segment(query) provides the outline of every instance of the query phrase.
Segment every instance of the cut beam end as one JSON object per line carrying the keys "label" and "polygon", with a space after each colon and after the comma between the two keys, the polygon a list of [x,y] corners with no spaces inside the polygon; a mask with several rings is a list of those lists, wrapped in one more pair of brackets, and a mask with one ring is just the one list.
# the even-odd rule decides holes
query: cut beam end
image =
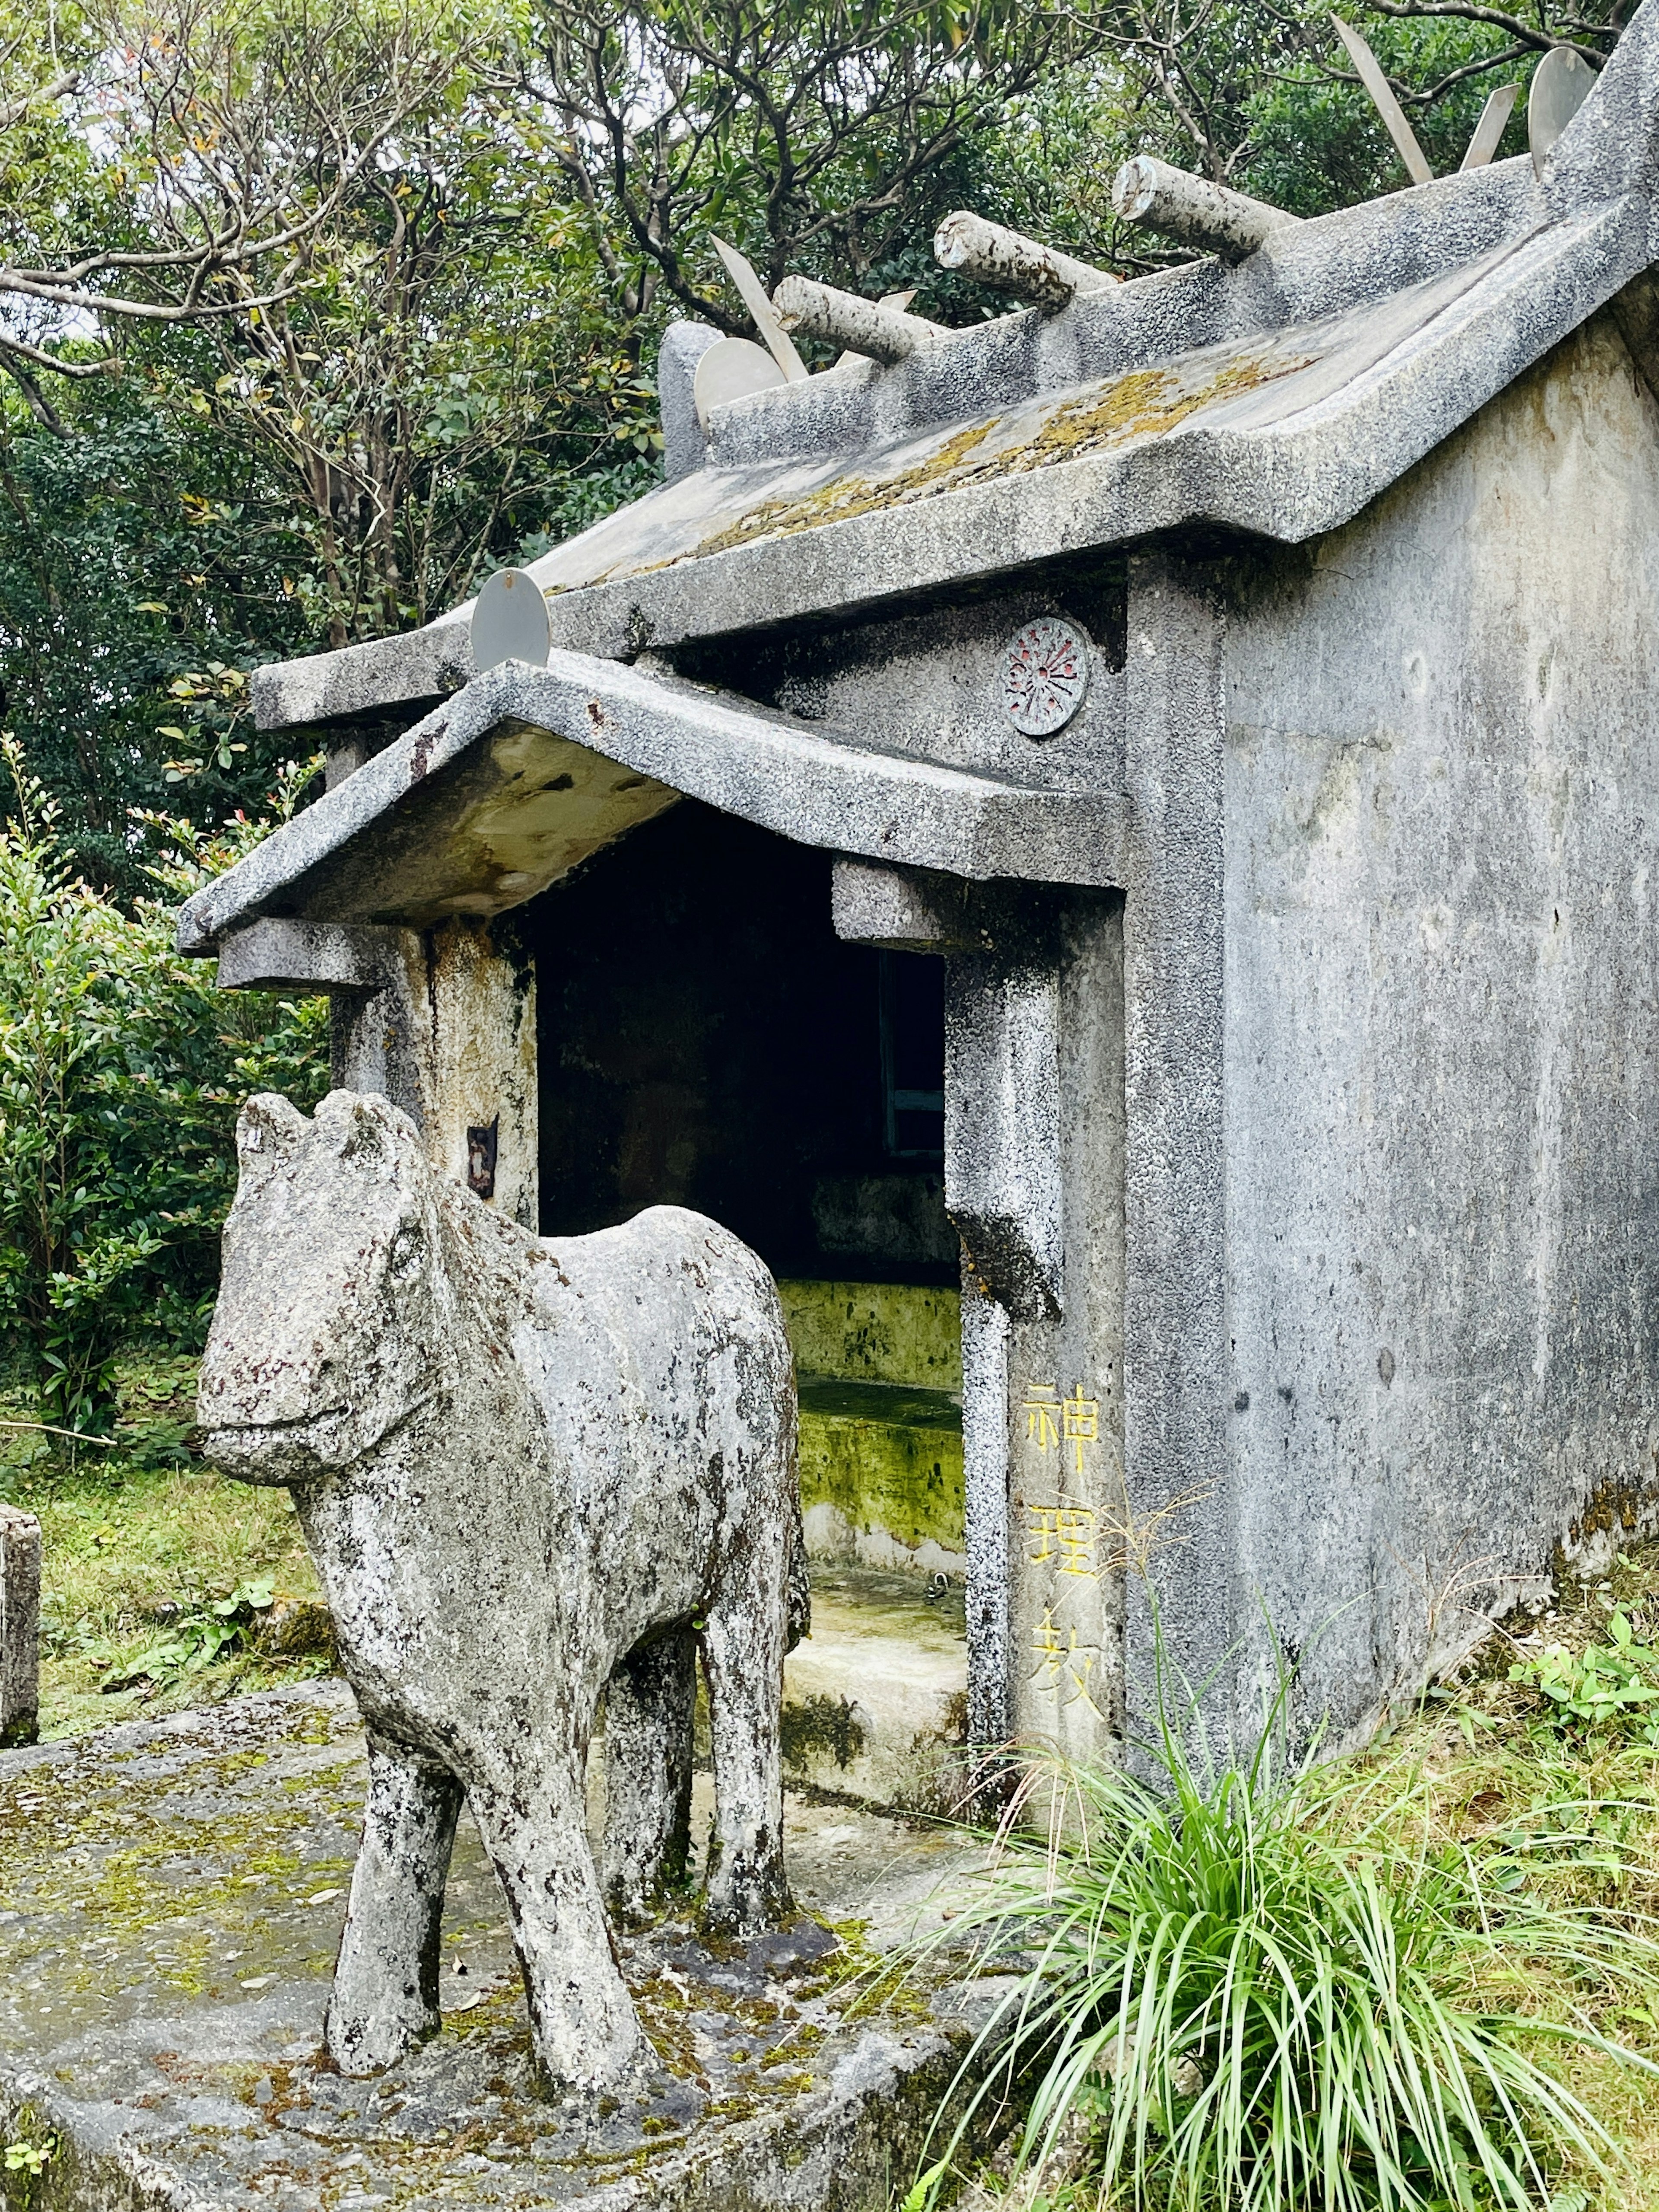
{"label": "cut beam end", "polygon": [[1113,186],[1113,206],[1123,220],[1232,261],[1243,260],[1277,232],[1297,223],[1298,217],[1177,168],[1148,155],[1133,157],[1118,173]]}
{"label": "cut beam end", "polygon": [[1079,292],[1104,289],[1119,281],[1109,274],[965,210],[946,216],[934,236],[934,253],[941,266],[961,273],[989,288],[1009,293],[1050,313],[1066,307]]}
{"label": "cut beam end", "polygon": [[792,334],[798,331],[890,366],[905,359],[919,344],[944,334],[939,327],[924,319],[810,279],[791,275],[780,284],[773,301],[782,330]]}

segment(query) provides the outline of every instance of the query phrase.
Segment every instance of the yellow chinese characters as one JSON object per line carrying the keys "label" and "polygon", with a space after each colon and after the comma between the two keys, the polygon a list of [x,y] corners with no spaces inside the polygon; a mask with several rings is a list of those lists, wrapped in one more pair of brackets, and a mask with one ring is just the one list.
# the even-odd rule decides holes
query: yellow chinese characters
{"label": "yellow chinese characters", "polygon": [[1024,1401],[1027,1437],[1042,1451],[1070,1446],[1073,1451],[1075,1470],[1079,1476],[1085,1471],[1085,1447],[1099,1442],[1099,1401],[1084,1395],[1080,1382],[1071,1396],[1061,1399],[1053,1386],[1034,1386]]}
{"label": "yellow chinese characters", "polygon": [[1064,1634],[1054,1621],[1051,1609],[1045,1610],[1033,1638],[1033,1656],[1036,1663],[1031,1678],[1035,1687],[1042,1692],[1059,1692],[1062,1706],[1082,1702],[1098,1719],[1103,1717],[1090,1692],[1090,1678],[1100,1655],[1097,1647],[1079,1644],[1075,1625]]}
{"label": "yellow chinese characters", "polygon": [[1095,1579],[1097,1571],[1095,1558],[1095,1514],[1092,1510],[1058,1504],[1027,1507],[1030,1534],[1038,1547],[1028,1554],[1033,1564],[1055,1563],[1060,1572]]}

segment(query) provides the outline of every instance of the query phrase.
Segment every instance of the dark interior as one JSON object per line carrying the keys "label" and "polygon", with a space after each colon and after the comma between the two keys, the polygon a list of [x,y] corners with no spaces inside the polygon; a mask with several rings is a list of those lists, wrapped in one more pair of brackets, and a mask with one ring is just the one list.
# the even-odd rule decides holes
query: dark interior
{"label": "dark interior", "polygon": [[830,921],[830,858],[689,800],[637,830],[521,912],[524,941],[537,960],[539,1012],[542,1232],[575,1234],[617,1223],[654,1203],[682,1203],[714,1217],[752,1245],[776,1274],[947,1283],[957,1280],[956,1241],[943,1212],[943,979],[941,961],[844,945]]}

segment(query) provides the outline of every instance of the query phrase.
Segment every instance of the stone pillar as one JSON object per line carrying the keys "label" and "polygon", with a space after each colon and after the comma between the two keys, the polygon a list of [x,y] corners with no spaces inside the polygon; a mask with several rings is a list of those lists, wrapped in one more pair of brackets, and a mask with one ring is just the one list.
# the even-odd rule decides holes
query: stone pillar
{"label": "stone pillar", "polygon": [[[427,957],[422,934],[410,930],[356,925],[337,928],[356,957],[350,981],[313,984],[328,988],[331,1005],[331,1087],[382,1095],[407,1113],[424,1132],[432,1109],[430,1018],[427,1002]],[[224,978],[228,945],[221,957],[221,982]]]}
{"label": "stone pillar", "polygon": [[[1040,924],[992,926],[988,950],[947,960],[947,1205],[964,1235],[964,1291],[981,1285],[1003,1308],[1004,1424],[995,1465],[974,1469],[975,1492],[1006,1498],[1006,1653],[1002,1735],[1054,1746],[1072,1759],[1102,1765],[1116,1757],[1122,1729],[1122,1214],[1121,906],[1116,898],[1056,894]],[[980,1155],[989,1146],[1024,1164],[1032,1240],[1053,1254],[1039,1290],[1006,1268],[1003,1239],[972,1203]],[[994,1711],[988,1681],[981,1702],[988,1741]],[[986,1080],[987,1052],[1001,1067],[1001,1080]]]}
{"label": "stone pillar", "polygon": [[335,1086],[384,1095],[416,1121],[434,1164],[531,1230],[538,1230],[538,1146],[534,965],[520,953],[512,921],[458,917],[423,932],[387,927],[261,920],[230,934],[220,949],[220,986],[328,993],[331,1006],[331,1079]]}
{"label": "stone pillar", "polygon": [[1139,1734],[1151,1720],[1154,1665],[1152,1591],[1156,1589],[1165,1646],[1182,1680],[1195,1690],[1206,1679],[1205,1724],[1219,1749],[1234,1719],[1229,1656],[1240,1633],[1234,1510],[1228,1468],[1229,1373],[1224,1150],[1224,713],[1221,611],[1201,573],[1160,556],[1132,563],[1128,600],[1126,777],[1129,847],[1123,939],[1126,1132],[1125,1182],[1124,1443],[1127,1516],[1148,1571],[1129,1574],[1127,1592],[1127,1663],[1131,1718]]}
{"label": "stone pillar", "polygon": [[976,1743],[1042,1738],[1078,1758],[1103,1762],[1115,1755],[1121,1729],[1122,908],[1115,895],[1042,893],[841,860],[835,875],[835,926],[844,939],[944,956],[946,963],[945,1205],[962,1237],[969,1727]]}
{"label": "stone pillar", "polygon": [[538,1229],[538,1102],[534,965],[520,953],[511,918],[494,924],[456,919],[427,933],[422,941],[430,1040],[430,1092],[425,1117],[428,1151],[439,1166],[528,1228]]}
{"label": "stone pillar", "polygon": [[33,1743],[39,1734],[39,1625],[41,1567],[41,1530],[37,1517],[0,1502],[0,1748]]}

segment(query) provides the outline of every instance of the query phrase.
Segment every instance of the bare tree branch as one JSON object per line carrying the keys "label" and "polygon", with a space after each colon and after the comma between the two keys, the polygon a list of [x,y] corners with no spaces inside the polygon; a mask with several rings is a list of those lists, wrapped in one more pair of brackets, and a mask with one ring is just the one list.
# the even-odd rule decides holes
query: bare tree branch
{"label": "bare tree branch", "polygon": [[[432,0],[404,0],[402,13],[373,19],[343,0],[289,0],[272,12],[247,0],[93,0],[85,23],[86,58],[19,90],[0,92],[0,131],[52,110],[64,144],[96,147],[94,161],[129,185],[125,198],[133,236],[91,240],[64,234],[69,217],[8,208],[0,217],[0,293],[68,316],[107,322],[173,322],[234,317],[276,304],[305,281],[302,249],[337,218],[395,137],[471,58],[455,39],[435,36]],[[0,320],[0,353],[64,374],[87,374],[88,364],[48,351],[42,332]],[[257,292],[245,281],[251,270],[287,257],[283,283]],[[35,64],[13,42],[0,57],[0,71]]]}

